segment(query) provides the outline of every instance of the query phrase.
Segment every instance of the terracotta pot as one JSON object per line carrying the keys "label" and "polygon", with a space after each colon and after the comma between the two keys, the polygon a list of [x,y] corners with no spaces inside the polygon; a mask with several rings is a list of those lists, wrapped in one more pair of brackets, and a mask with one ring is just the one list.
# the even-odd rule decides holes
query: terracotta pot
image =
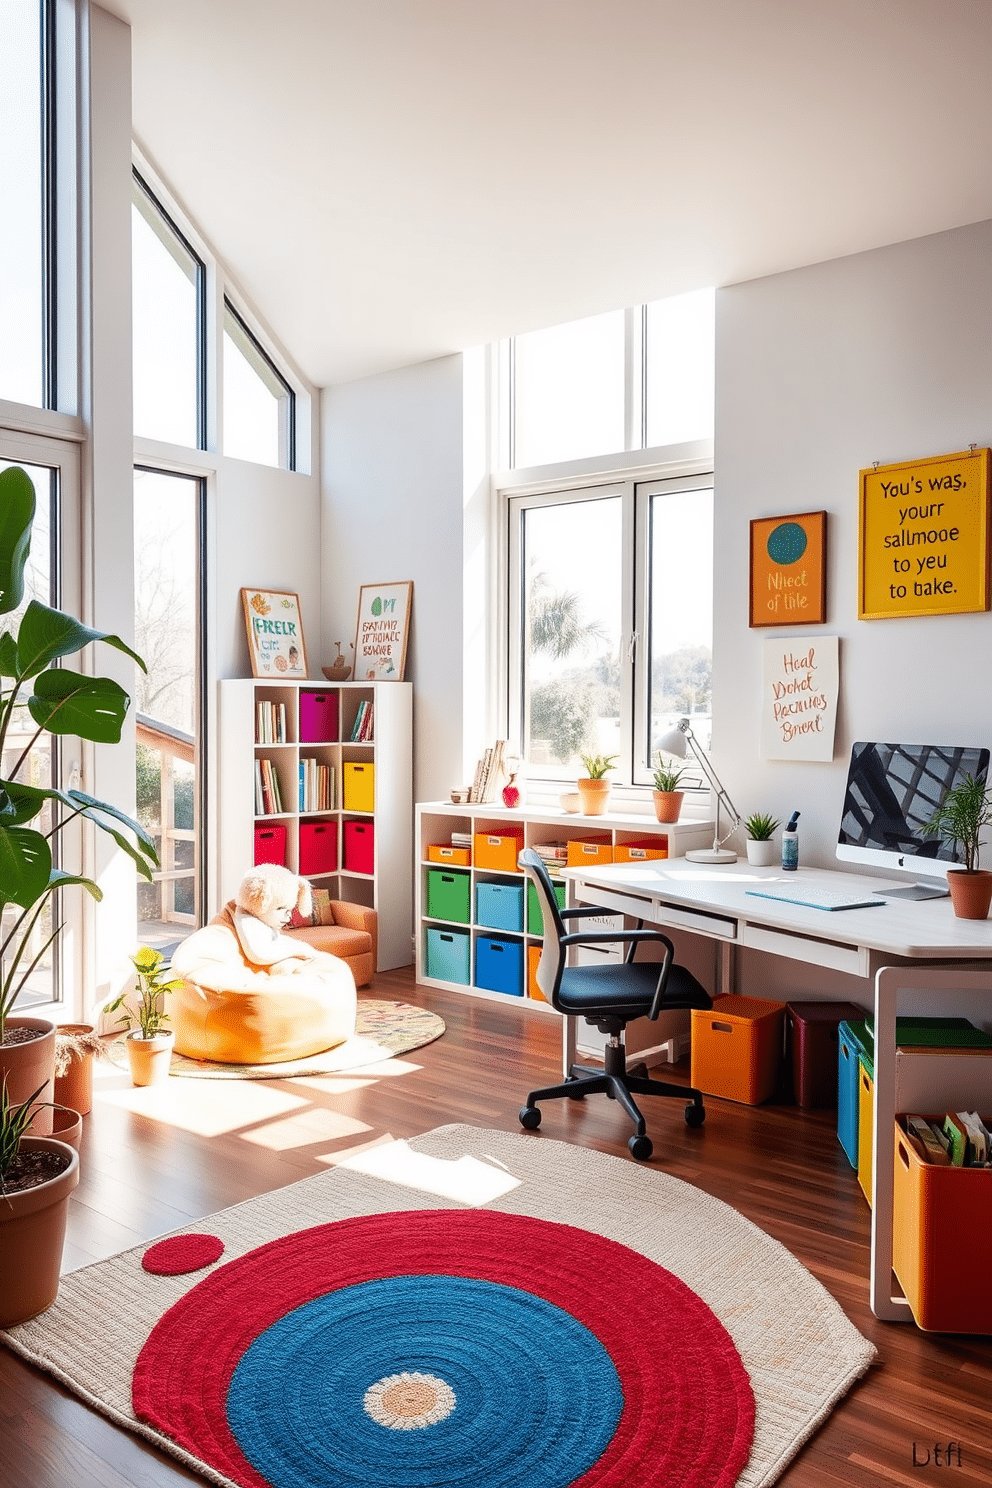
{"label": "terracotta pot", "polygon": [[773,839],[759,840],[748,838],[746,842],[747,859],[750,864],[756,866],[774,866],[778,856],[776,843]]}
{"label": "terracotta pot", "polygon": [[660,823],[674,823],[678,821],[684,794],[684,792],[678,791],[673,792],[653,790],[653,799],[656,818]]}
{"label": "terracotta pot", "polygon": [[[0,1044],[0,1084],[6,1076],[9,1101],[13,1104],[20,1104],[42,1086],[38,1100],[48,1102],[53,1101],[55,1045],[55,1025],[48,1020],[26,1016],[15,1016],[6,1018],[6,1030],[29,1029],[36,1031],[37,1036],[26,1042]],[[52,1132],[52,1112],[50,1106],[45,1106],[34,1117],[29,1129],[34,1136],[46,1136]]]}
{"label": "terracotta pot", "polygon": [[992,900],[992,871],[979,869],[970,871],[962,869],[948,870],[947,879],[954,913],[957,917],[972,920],[983,920],[987,918]]}
{"label": "terracotta pot", "polygon": [[612,786],[609,780],[584,777],[576,781],[580,796],[582,813],[588,816],[596,816],[604,814],[607,808]]}
{"label": "terracotta pot", "polygon": [[[56,1075],[54,1083],[54,1099],[56,1104],[70,1108],[82,1115],[88,1114],[92,1108],[93,1064],[95,1055],[91,1052],[85,1052],[82,1056],[72,1055],[66,1072],[63,1076]],[[93,1026],[89,1024],[57,1025],[56,1034],[82,1035],[93,1033]]]}
{"label": "terracotta pot", "polygon": [[78,1111],[70,1107],[57,1104],[52,1112],[53,1124],[52,1137],[72,1147],[75,1151],[79,1152],[82,1133],[82,1116]]}
{"label": "terracotta pot", "polygon": [[69,1166],[54,1179],[30,1189],[9,1194],[0,1201],[0,1327],[6,1328],[28,1320],[47,1309],[57,1296],[69,1199],[79,1180],[79,1155],[64,1143],[49,1137],[24,1137],[21,1146],[27,1150],[46,1149],[67,1153],[71,1159]]}
{"label": "terracotta pot", "polygon": [[133,1085],[146,1086],[164,1082],[169,1076],[174,1039],[174,1034],[171,1030],[160,1033],[149,1040],[142,1038],[139,1031],[130,1032],[125,1039]]}

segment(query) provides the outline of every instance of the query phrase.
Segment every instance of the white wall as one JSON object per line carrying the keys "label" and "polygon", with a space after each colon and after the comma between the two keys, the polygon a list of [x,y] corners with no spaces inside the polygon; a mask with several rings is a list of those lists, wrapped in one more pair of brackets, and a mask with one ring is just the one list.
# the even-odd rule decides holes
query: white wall
{"label": "white wall", "polygon": [[[414,591],[406,674],[414,689],[414,791],[416,800],[436,800],[461,781],[463,766],[463,582],[465,525],[463,515],[463,357],[451,356],[337,387],[321,395],[323,646],[316,663],[330,663],[337,639],[351,661],[360,585],[413,579]],[[479,654],[478,668],[485,669],[485,655]]]}
{"label": "white wall", "polygon": [[[717,296],[716,513],[714,676],[714,758],[740,811],[767,810],[782,818],[799,808],[801,861],[831,867],[851,744],[856,739],[992,745],[992,697],[983,650],[992,642],[992,615],[981,614],[867,621],[857,619],[859,469],[992,443],[992,223],[985,223],[729,288]],[[818,764],[758,760],[761,646],[768,635],[841,636],[841,693],[834,763]],[[828,512],[827,624],[794,629],[748,630],[748,525],[751,518],[823,509]]]}

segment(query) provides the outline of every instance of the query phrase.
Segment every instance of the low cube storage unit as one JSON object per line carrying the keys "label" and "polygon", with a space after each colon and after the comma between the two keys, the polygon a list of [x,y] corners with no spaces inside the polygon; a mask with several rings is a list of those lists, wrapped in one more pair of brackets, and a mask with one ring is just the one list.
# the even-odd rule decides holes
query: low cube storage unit
{"label": "low cube storage unit", "polygon": [[691,1085],[703,1093],[751,1105],[761,1104],[774,1093],[781,1065],[785,1003],[730,994],[716,999],[711,1010],[692,1009]]}

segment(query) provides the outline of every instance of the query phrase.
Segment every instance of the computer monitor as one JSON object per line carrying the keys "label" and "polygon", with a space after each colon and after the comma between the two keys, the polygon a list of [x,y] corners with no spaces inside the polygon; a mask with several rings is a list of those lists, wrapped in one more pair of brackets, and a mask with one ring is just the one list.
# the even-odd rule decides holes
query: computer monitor
{"label": "computer monitor", "polygon": [[853,744],[836,854],[838,859],[890,871],[913,873],[917,883],[880,892],[890,897],[921,899],[946,894],[946,872],[960,862],[956,845],[924,831],[948,790],[966,776],[985,779],[989,764],[988,748],[865,742]]}

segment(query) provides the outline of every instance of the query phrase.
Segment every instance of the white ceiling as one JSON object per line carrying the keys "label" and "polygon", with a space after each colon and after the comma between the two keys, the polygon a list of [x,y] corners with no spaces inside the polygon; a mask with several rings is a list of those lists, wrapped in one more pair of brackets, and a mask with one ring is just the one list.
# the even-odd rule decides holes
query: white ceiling
{"label": "white ceiling", "polygon": [[324,386],[518,332],[707,285],[721,285],[992,217],[992,123],[988,79],[992,50],[992,5],[983,0],[455,0],[103,0],[133,26],[134,124],[137,138],[259,311],[311,381]]}

